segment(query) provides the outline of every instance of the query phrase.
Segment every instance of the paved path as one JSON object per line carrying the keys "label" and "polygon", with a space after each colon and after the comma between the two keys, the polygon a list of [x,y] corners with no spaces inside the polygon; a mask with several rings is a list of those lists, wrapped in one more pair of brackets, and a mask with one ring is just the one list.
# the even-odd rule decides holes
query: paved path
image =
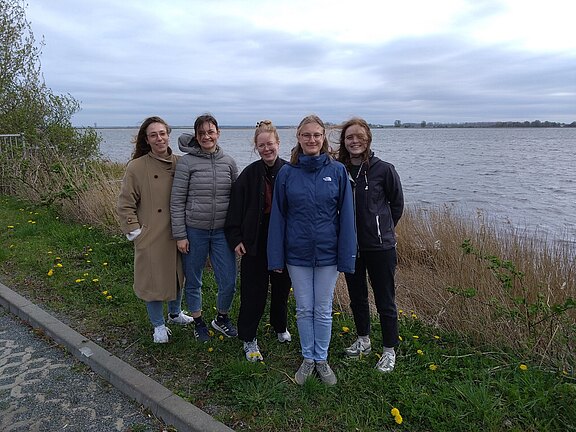
{"label": "paved path", "polygon": [[75,431],[106,432],[114,431],[133,432],[137,431],[220,432],[232,432],[229,428],[86,338],[12,290],[0,283],[0,432]]}

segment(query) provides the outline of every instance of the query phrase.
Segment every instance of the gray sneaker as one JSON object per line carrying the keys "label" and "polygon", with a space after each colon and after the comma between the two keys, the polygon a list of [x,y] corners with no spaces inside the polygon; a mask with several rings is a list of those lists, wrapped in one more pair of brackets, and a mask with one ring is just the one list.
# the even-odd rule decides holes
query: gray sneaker
{"label": "gray sneaker", "polygon": [[315,364],[313,360],[305,359],[304,360],[295,375],[295,380],[297,384],[302,385],[304,384],[307,378],[311,376],[314,370]]}
{"label": "gray sneaker", "polygon": [[345,351],[346,356],[355,358],[368,355],[371,353],[371,343],[369,339],[365,341],[359,337],[358,337],[356,341],[349,347]]}
{"label": "gray sneaker", "polygon": [[395,365],[395,361],[396,357],[394,351],[390,352],[384,352],[380,358],[376,365],[376,369],[380,372],[386,373],[393,371]]}
{"label": "gray sneaker", "polygon": [[316,362],[316,370],[320,377],[323,382],[328,385],[334,385],[338,382],[335,374],[326,361],[321,362]]}

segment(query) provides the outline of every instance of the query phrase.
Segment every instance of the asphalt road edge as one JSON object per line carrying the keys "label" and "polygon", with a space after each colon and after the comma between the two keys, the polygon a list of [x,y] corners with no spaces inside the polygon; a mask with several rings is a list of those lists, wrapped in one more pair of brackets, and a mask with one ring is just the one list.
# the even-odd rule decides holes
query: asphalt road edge
{"label": "asphalt road edge", "polygon": [[28,323],[34,328],[41,329],[43,333],[65,348],[80,361],[88,366],[96,373],[126,395],[149,409],[155,416],[160,418],[167,424],[176,427],[179,432],[232,432],[233,430],[144,374],[71,328],[22,296],[0,282],[0,304],[12,313]]}

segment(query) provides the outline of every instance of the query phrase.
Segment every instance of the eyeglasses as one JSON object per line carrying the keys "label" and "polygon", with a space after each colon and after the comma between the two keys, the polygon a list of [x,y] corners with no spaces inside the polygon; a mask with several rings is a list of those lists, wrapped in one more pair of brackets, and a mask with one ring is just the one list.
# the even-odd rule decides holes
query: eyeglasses
{"label": "eyeglasses", "polygon": [[198,131],[197,134],[199,138],[200,138],[204,137],[202,136],[213,137],[217,135],[217,131],[211,129],[207,131]]}
{"label": "eyeglasses", "polygon": [[159,132],[154,132],[147,135],[147,138],[152,140],[156,140],[159,138],[160,138],[164,139],[168,137],[168,133],[166,131],[163,131]]}
{"label": "eyeglasses", "polygon": [[314,139],[315,141],[320,140],[323,136],[323,134],[321,133],[313,133],[315,134],[309,133],[301,133],[300,136],[302,138],[305,140],[307,140]]}
{"label": "eyeglasses", "polygon": [[266,149],[267,148],[272,149],[274,148],[279,144],[275,142],[270,142],[268,143],[260,144],[256,146],[257,149],[262,150]]}

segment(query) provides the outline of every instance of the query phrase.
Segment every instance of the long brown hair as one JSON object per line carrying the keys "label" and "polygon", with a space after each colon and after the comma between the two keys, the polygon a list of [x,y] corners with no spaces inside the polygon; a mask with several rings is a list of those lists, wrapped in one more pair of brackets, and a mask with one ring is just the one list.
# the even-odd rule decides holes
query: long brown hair
{"label": "long brown hair", "polygon": [[153,116],[145,119],[141,125],[137,134],[132,141],[135,145],[134,151],[132,155],[132,159],[136,159],[147,154],[151,151],[151,147],[147,140],[147,135],[146,131],[149,126],[153,123],[159,123],[163,124],[166,128],[168,135],[171,133],[171,129],[167,122],[161,118],[157,116]]}
{"label": "long brown hair", "polygon": [[[323,132],[324,138],[322,146],[320,153],[326,153],[330,156],[329,144],[324,123],[317,115],[312,114],[303,118],[298,127],[296,133],[297,141],[299,136],[300,132],[304,125],[311,123],[315,123],[321,126]],[[290,162],[294,164],[298,163],[298,156],[304,152],[298,140],[296,146],[292,149]]]}
{"label": "long brown hair", "polygon": [[341,130],[339,140],[338,161],[342,162],[345,166],[349,166],[351,163],[351,159],[350,154],[346,148],[345,143],[346,132],[349,127],[357,125],[363,128],[366,134],[367,140],[366,141],[367,146],[366,150],[362,153],[362,161],[365,161],[369,159],[371,152],[372,133],[368,124],[364,119],[358,117],[354,117],[343,123],[340,127]]}

